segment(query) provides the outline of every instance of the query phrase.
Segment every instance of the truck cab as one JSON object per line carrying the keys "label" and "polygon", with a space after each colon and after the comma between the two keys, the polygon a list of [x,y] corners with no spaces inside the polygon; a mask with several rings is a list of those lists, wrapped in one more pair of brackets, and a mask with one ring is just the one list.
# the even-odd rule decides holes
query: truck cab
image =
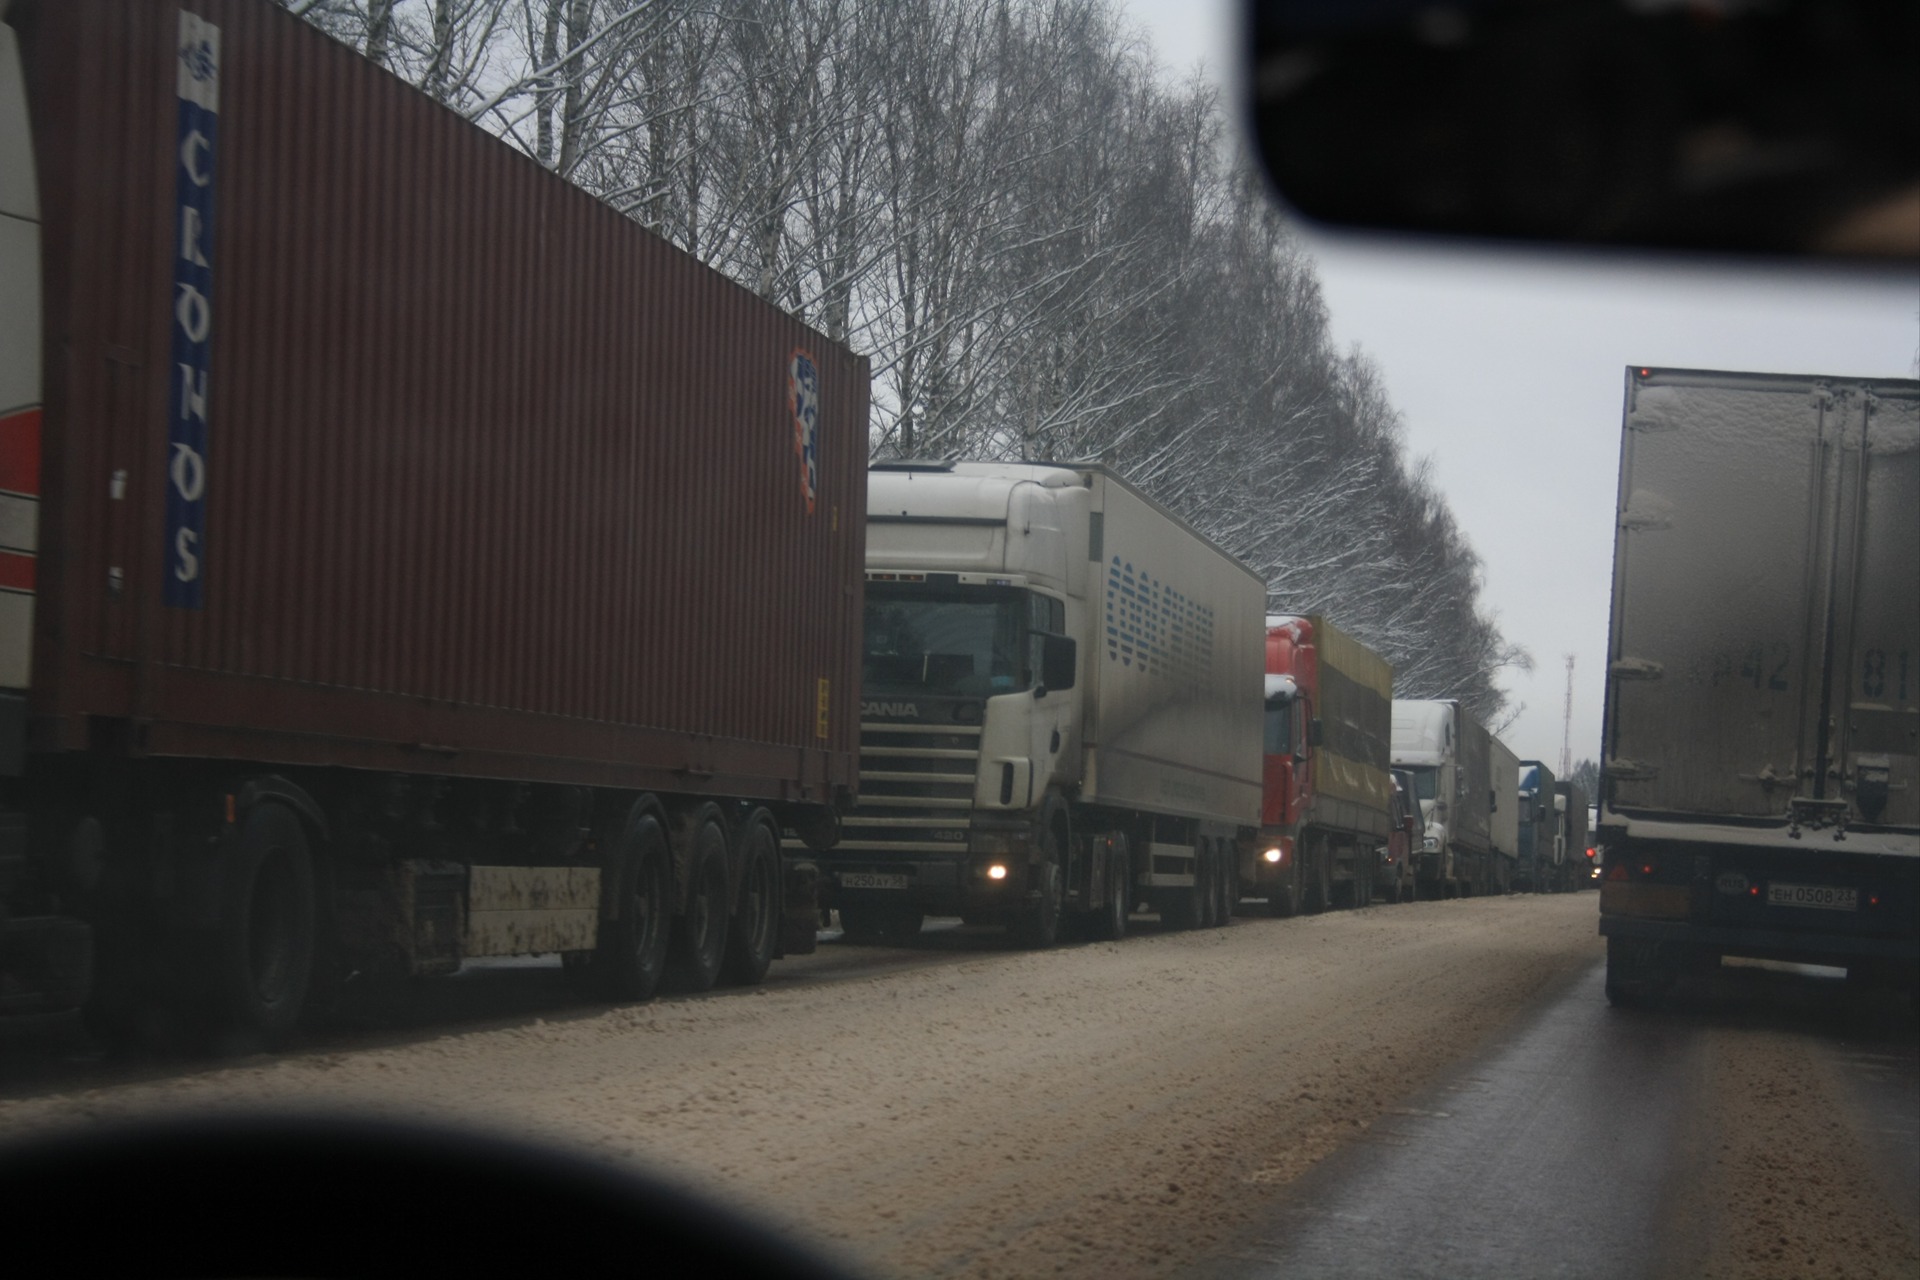
{"label": "truck cab", "polygon": [[1414,860],[1420,880],[1442,886],[1455,876],[1449,830],[1458,769],[1454,731],[1454,704],[1448,702],[1395,700],[1393,728],[1393,765],[1410,776],[1419,817],[1420,836]]}

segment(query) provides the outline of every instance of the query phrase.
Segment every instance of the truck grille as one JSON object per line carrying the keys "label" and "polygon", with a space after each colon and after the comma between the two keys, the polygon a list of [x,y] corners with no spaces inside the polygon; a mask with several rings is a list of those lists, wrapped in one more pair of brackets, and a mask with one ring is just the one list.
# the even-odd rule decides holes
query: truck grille
{"label": "truck grille", "polygon": [[860,797],[856,809],[844,819],[844,830],[838,853],[965,853],[980,749],[979,726],[863,723],[861,738]]}

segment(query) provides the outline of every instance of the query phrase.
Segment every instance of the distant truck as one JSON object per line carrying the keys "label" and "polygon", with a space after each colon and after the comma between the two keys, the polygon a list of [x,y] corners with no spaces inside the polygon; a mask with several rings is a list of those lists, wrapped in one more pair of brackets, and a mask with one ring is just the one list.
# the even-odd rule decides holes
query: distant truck
{"label": "distant truck", "polygon": [[1257,575],[1101,465],[900,462],[874,466],[869,479],[859,801],[836,848],[823,856],[824,892],[852,939],[911,938],[929,914],[1002,925],[1025,947],[1049,946],[1069,919],[1099,937],[1118,938],[1143,902],[1176,928],[1222,924],[1233,909],[1235,852],[1261,820],[1263,583]]}
{"label": "distant truck", "polygon": [[[1240,895],[1265,899],[1271,914],[1283,916],[1335,906],[1366,906],[1372,900],[1381,849],[1393,831],[1391,763],[1392,669],[1387,662],[1320,615],[1268,617],[1266,634],[1264,795],[1259,838],[1244,849],[1237,868]],[[1402,857],[1380,888],[1394,902],[1413,894],[1412,872]]]}
{"label": "distant truck", "polygon": [[1528,760],[1519,764],[1517,793],[1518,845],[1512,881],[1515,889],[1538,893],[1560,891],[1564,864],[1567,854],[1564,801],[1557,791],[1554,774],[1543,762]]}
{"label": "distant truck", "polygon": [[1850,977],[1913,988],[1920,965],[1920,494],[1920,382],[1630,367],[1626,372],[1599,817],[1604,855],[1600,931],[1607,939],[1607,995],[1616,1005],[1648,1001],[1686,972],[1730,955],[1844,966]]}
{"label": "distant truck", "polygon": [[0,1013],[84,1012],[111,1038],[169,1025],[221,1044],[270,1042],[351,979],[451,973],[472,957],[557,953],[580,983],[611,999],[644,999],[676,957],[685,987],[758,980],[778,954],[815,945],[817,864],[806,846],[782,855],[783,829],[824,844],[857,782],[856,687],[868,400],[867,364],[268,0],[12,0],[0,41]]}
{"label": "distant truck", "polygon": [[1420,896],[1439,897],[1505,892],[1510,888],[1514,858],[1518,849],[1517,758],[1454,700],[1395,700],[1392,706],[1391,764],[1412,773],[1421,812],[1422,835],[1415,863]]}

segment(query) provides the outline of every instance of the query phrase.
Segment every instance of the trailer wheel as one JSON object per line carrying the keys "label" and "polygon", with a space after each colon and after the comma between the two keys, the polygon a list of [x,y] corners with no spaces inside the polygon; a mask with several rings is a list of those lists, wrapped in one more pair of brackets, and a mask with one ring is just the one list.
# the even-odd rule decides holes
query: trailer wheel
{"label": "trailer wheel", "polygon": [[305,831],[298,817],[284,805],[262,802],[247,812],[236,840],[236,849],[227,874],[219,928],[213,943],[211,985],[215,1032],[272,1040],[290,1031],[299,1021],[312,971],[315,948],[315,897],[313,869]]}
{"label": "trailer wheel", "polygon": [[729,984],[752,985],[762,981],[771,963],[779,935],[779,872],[777,839],[764,821],[753,821],[744,833],[745,853],[738,905],[730,926],[722,975]]}
{"label": "trailer wheel", "polygon": [[717,820],[710,816],[701,823],[689,840],[689,887],[685,911],[675,923],[673,938],[673,973],[677,985],[690,992],[708,991],[718,979],[726,953],[731,915],[728,882],[725,835]]}
{"label": "trailer wheel", "polygon": [[669,936],[670,867],[666,838],[656,818],[641,817],[627,836],[617,867],[620,916],[605,926],[591,965],[599,990],[611,999],[622,1001],[645,1001],[655,993],[665,969]]}

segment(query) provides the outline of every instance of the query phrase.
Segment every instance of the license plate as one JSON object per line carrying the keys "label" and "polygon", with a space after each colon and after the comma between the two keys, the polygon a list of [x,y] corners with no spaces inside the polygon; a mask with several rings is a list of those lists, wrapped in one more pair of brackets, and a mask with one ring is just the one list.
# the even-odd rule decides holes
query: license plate
{"label": "license plate", "polygon": [[844,889],[903,890],[907,887],[907,876],[901,874],[842,872],[838,877],[838,885]]}
{"label": "license plate", "polygon": [[1857,889],[1850,888],[1770,882],[1768,886],[1767,899],[1769,905],[1847,911],[1857,910]]}

